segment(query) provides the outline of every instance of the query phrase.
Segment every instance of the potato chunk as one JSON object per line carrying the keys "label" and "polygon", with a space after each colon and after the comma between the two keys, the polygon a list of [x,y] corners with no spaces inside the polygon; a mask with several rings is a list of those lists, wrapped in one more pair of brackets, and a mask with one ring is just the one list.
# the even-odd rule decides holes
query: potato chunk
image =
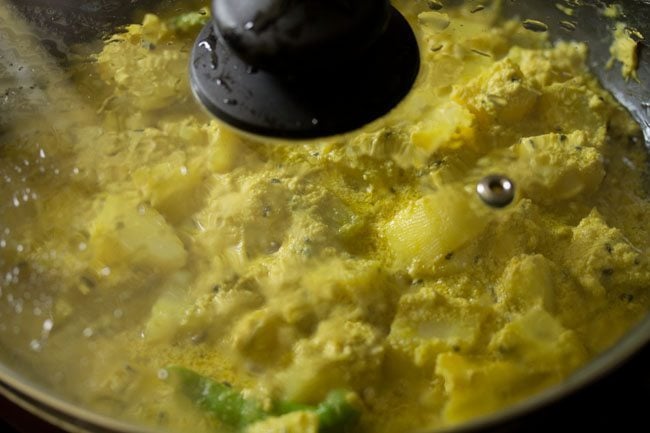
{"label": "potato chunk", "polygon": [[453,353],[444,353],[437,358],[436,373],[443,378],[445,390],[450,396],[442,413],[446,422],[455,424],[480,415],[487,414],[514,402],[522,398],[532,390],[543,388],[549,382],[541,378],[527,378],[525,368],[515,363],[507,361],[492,361],[480,359],[474,359]]}
{"label": "potato chunk", "polygon": [[517,318],[502,328],[493,338],[490,344],[492,348],[504,354],[509,358],[525,364],[530,371],[548,372],[559,376],[576,368],[586,360],[587,353],[574,332],[564,328],[560,322],[538,305]]}
{"label": "potato chunk", "polygon": [[423,287],[416,293],[410,293],[403,296],[400,300],[395,318],[392,324],[388,340],[391,346],[409,354],[414,363],[419,366],[434,365],[438,353],[454,350],[471,351],[480,339],[480,330],[486,328],[489,322],[495,320],[490,309],[461,299],[448,298],[437,293],[435,288]]}
{"label": "potato chunk", "polygon": [[[587,194],[595,192],[600,186],[605,176],[605,172],[602,157],[599,151],[590,146],[586,136],[581,130],[567,135],[553,133],[524,139],[514,147],[520,162],[518,169],[522,171],[521,180],[521,186],[524,193],[535,200],[544,203],[549,203],[572,198],[582,193]],[[522,172],[533,172],[536,176],[527,176]]]}
{"label": "potato chunk", "polygon": [[435,152],[444,149],[455,149],[467,144],[472,145],[475,141],[475,117],[467,108],[452,101],[442,105],[432,112],[430,117],[427,122],[423,122],[412,135],[411,139],[416,149],[424,155],[429,156]]}
{"label": "potato chunk", "polygon": [[474,113],[482,124],[487,125],[493,121],[510,124],[520,121],[534,108],[539,96],[539,92],[527,84],[521,71],[517,65],[508,59],[495,63],[492,67],[464,86],[455,88],[452,97],[455,101],[465,106]]}
{"label": "potato chunk", "polygon": [[646,287],[650,274],[644,254],[627,240],[618,228],[609,227],[598,211],[594,210],[572,230],[572,239],[564,254],[564,260],[571,273],[589,293],[601,296],[611,289],[621,291],[631,287]]}
{"label": "potato chunk", "polygon": [[542,306],[547,309],[551,309],[554,304],[554,289],[553,272],[555,268],[554,264],[541,255],[524,255],[513,258],[507,266],[501,279],[496,288],[496,293],[500,305],[510,310],[521,311],[537,306]]}
{"label": "potato chunk", "polygon": [[186,158],[183,152],[175,152],[165,161],[151,167],[142,167],[134,173],[134,180],[145,196],[149,198],[153,207],[167,218],[170,222],[178,222],[182,220],[198,207],[194,196],[199,188],[202,180],[201,172],[193,167],[188,167],[185,162]]}
{"label": "potato chunk", "polygon": [[120,264],[126,264],[165,271],[174,271],[184,266],[187,256],[184,246],[174,231],[160,214],[153,209],[145,206],[138,206],[136,202],[128,198],[115,195],[111,195],[106,198],[100,211],[91,226],[91,245],[97,261],[106,266],[112,266]]}
{"label": "potato chunk", "polygon": [[444,187],[436,192],[409,204],[397,213],[385,227],[384,234],[389,247],[394,255],[395,263],[398,267],[411,267],[420,268],[432,266],[438,259],[455,250],[481,233],[487,224],[487,218],[475,209],[472,203],[473,198],[463,188],[451,187]]}
{"label": "potato chunk", "polygon": [[290,400],[297,401],[314,402],[322,400],[328,390],[339,387],[356,389],[363,388],[376,381],[380,377],[384,356],[384,343],[377,329],[363,322],[347,320],[340,318],[333,318],[321,322],[316,332],[312,337],[301,340],[293,348],[294,357],[292,365],[277,376],[284,386],[286,397]]}

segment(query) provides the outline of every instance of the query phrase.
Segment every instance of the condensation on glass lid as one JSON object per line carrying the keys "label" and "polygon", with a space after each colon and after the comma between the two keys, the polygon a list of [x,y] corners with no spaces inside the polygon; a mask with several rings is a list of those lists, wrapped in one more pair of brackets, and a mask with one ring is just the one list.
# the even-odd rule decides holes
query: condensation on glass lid
{"label": "condensation on glass lid", "polygon": [[[557,31],[568,40],[578,32],[560,26],[577,18],[549,4],[557,15],[522,13],[510,20],[497,16],[492,2],[468,2],[458,9],[445,2],[397,0],[419,38],[423,60],[420,80],[404,103],[377,123],[345,137],[291,145],[239,136],[199,112],[187,83],[189,52],[204,21],[183,30],[177,24],[189,17],[206,17],[186,5],[153,11],[99,44],[77,47],[74,61],[44,77],[52,83],[38,90],[50,99],[35,116],[14,116],[2,136],[0,191],[0,361],[79,407],[158,430],[201,433],[229,430],[256,433],[285,429],[316,433],[324,426],[353,426],[357,433],[388,433],[449,428],[517,404],[562,382],[625,335],[648,311],[650,235],[644,215],[650,212],[642,172],[648,161],[638,126],[589,72],[588,48],[580,42],[552,40]],[[548,32],[525,28],[527,18],[545,23]]]}

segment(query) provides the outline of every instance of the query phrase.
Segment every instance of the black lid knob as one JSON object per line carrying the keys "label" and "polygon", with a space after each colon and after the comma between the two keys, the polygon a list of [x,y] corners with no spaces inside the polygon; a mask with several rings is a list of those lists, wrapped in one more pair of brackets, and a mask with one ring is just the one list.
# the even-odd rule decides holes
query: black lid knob
{"label": "black lid knob", "polygon": [[419,51],[414,33],[405,18],[386,0],[212,0],[214,21],[202,30],[194,47],[190,67],[192,89],[197,97],[209,111],[223,121],[239,129],[261,135],[288,138],[312,138],[342,133],[356,129],[387,113],[409,92],[419,69]]}
{"label": "black lid knob", "polygon": [[386,29],[390,17],[391,9],[389,0],[213,0],[214,21],[216,28],[233,51],[250,65],[270,70],[305,69],[322,67],[363,53],[374,43]]}

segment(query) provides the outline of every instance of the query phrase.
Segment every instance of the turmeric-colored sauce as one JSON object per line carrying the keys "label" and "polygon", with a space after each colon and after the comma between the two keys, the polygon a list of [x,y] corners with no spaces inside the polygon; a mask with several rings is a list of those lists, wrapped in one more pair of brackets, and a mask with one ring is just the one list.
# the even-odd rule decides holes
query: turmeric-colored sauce
{"label": "turmeric-colored sauce", "polygon": [[[353,134],[301,143],[270,141],[238,134],[205,115],[191,95],[187,79],[188,58],[200,25],[168,17],[187,12],[181,3],[111,36],[100,48],[79,46],[70,64],[43,92],[50,102],[31,116],[16,118],[0,138],[0,360],[75,403],[111,416],[171,431],[201,433],[233,430],[178,391],[165,368],[179,365],[231,386],[266,409],[279,400],[315,406],[334,389],[348,390],[361,414],[354,433],[390,433],[446,427],[497,411],[559,383],[611,345],[648,313],[650,305],[650,230],[646,152],[638,126],[588,71],[585,44],[549,41],[546,35],[499,17],[498,1],[476,12],[471,5],[432,11],[425,1],[394,0],[413,27],[421,47],[422,68],[413,91],[394,111]],[[297,411],[246,425],[247,432],[316,433],[320,421],[311,411]],[[500,210],[484,204],[474,189],[489,174],[506,174],[517,188],[513,202]]]}

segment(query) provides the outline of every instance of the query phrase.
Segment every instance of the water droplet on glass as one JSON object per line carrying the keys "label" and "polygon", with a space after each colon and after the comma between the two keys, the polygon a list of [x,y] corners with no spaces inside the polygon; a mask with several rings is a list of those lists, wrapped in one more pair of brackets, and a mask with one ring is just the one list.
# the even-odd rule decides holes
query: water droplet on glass
{"label": "water droplet on glass", "polygon": [[244,25],[245,30],[250,30],[254,29],[255,25],[253,21],[249,21],[244,24]]}
{"label": "water droplet on glass", "polygon": [[485,57],[492,57],[491,54],[475,49],[471,49],[472,52],[478,55]]}
{"label": "water droplet on glass", "polygon": [[169,374],[167,370],[165,369],[161,369],[159,370],[157,375],[160,380],[166,380],[169,376]]}
{"label": "water droplet on glass", "polygon": [[311,121],[312,125],[316,126],[317,125],[319,124],[319,120],[317,118],[313,118]]}
{"label": "water droplet on glass", "polygon": [[110,276],[111,272],[111,271],[110,267],[104,267],[104,268],[100,270],[99,274],[102,276],[106,277]]}
{"label": "water droplet on glass", "polygon": [[650,102],[642,102],[641,105],[642,108],[644,108],[647,116],[650,116]]}
{"label": "water droplet on glass", "polygon": [[90,338],[93,334],[94,333],[92,328],[87,327],[82,331],[82,335],[87,338]]}
{"label": "water droplet on glass", "polygon": [[570,21],[564,20],[560,22],[561,27],[566,30],[569,31],[575,31],[576,29],[576,24]]}
{"label": "water droplet on glass", "polygon": [[626,166],[632,170],[636,170],[636,166],[632,160],[631,161],[628,157],[624,157],[623,156],[622,161]]}
{"label": "water droplet on glass", "polygon": [[211,52],[213,51],[213,48],[209,41],[205,40],[202,41],[198,43],[199,47]]}
{"label": "water droplet on glass", "polygon": [[48,319],[43,322],[43,331],[47,333],[49,333],[53,328],[53,321],[50,319]]}
{"label": "water droplet on glass", "polygon": [[31,350],[38,352],[41,351],[42,347],[41,342],[40,342],[37,340],[33,340],[30,342],[30,346]]}
{"label": "water droplet on glass", "polygon": [[531,19],[527,19],[522,22],[522,26],[526,29],[530,31],[537,32],[544,32],[548,31],[548,26],[544,23],[540,21]]}

